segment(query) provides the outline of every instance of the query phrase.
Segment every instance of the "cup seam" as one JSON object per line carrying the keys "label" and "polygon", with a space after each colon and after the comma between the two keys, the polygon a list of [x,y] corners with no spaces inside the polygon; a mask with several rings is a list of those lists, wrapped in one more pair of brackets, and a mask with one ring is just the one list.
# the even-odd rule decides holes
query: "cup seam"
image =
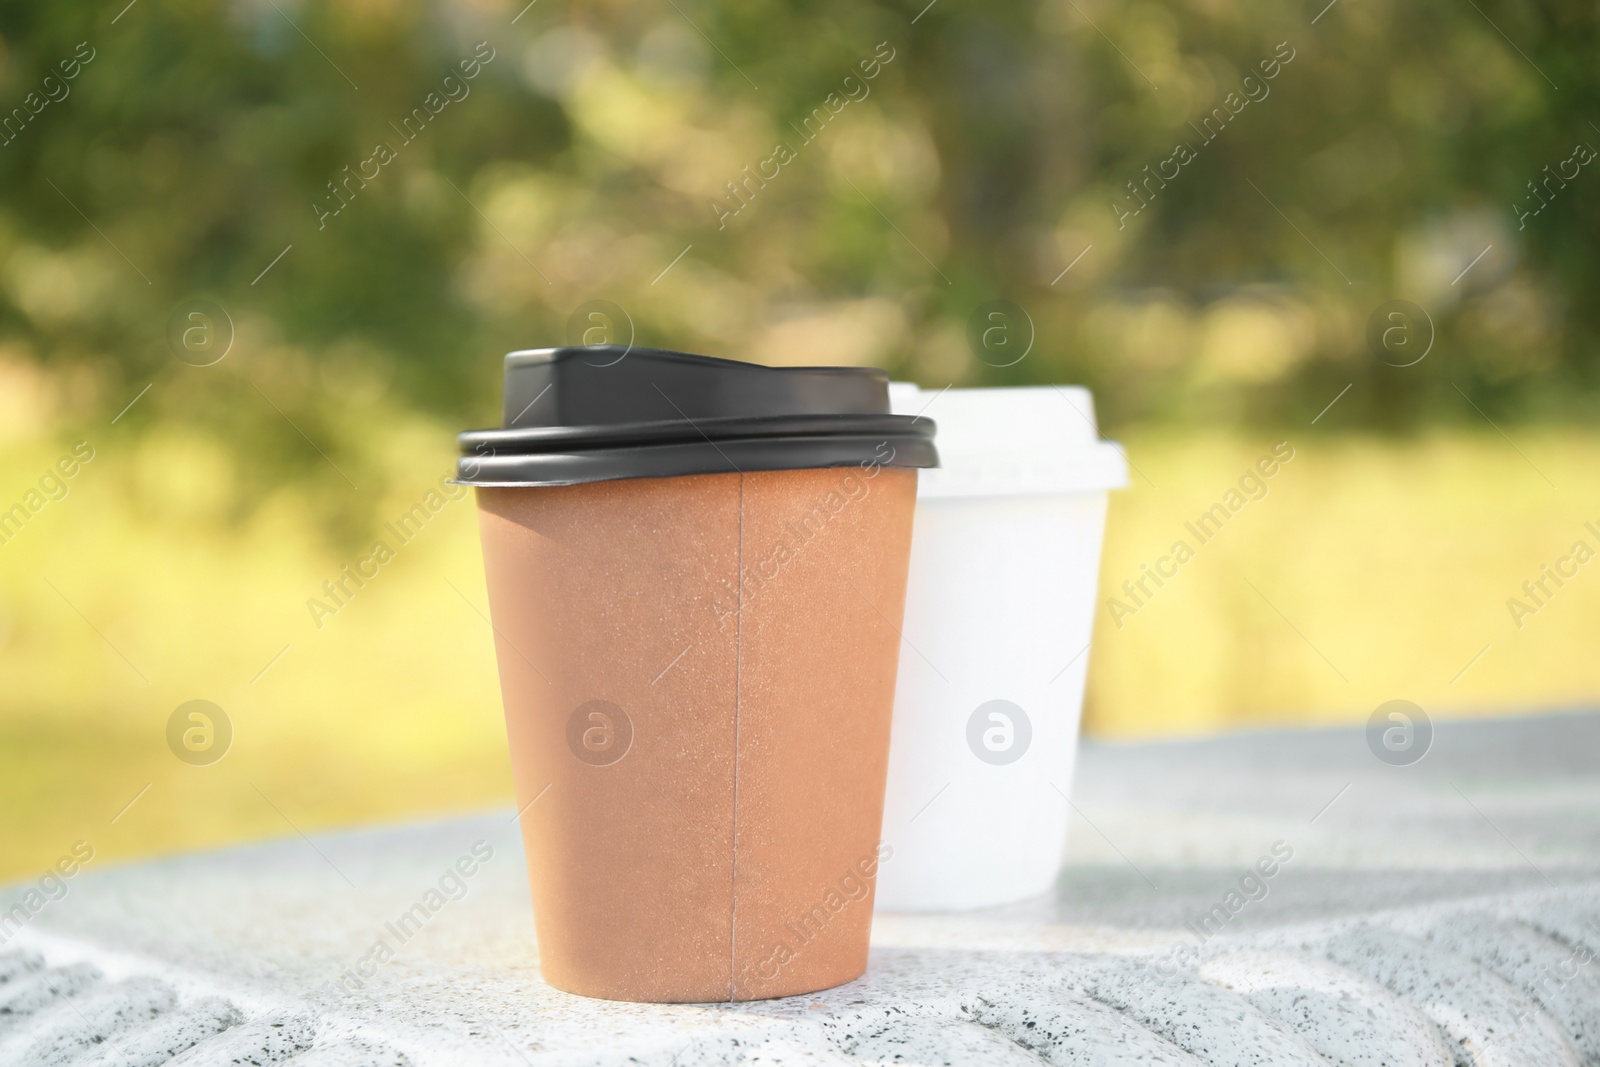
{"label": "cup seam", "polygon": [[733,769],[730,892],[730,946],[728,988],[728,1002],[734,1002],[736,998],[737,928],[737,899],[738,893],[737,870],[740,738],[740,714],[742,695],[742,624],[744,593],[743,572],[744,526],[744,472],[739,473],[736,573],[737,585],[735,663],[735,698],[733,730]]}

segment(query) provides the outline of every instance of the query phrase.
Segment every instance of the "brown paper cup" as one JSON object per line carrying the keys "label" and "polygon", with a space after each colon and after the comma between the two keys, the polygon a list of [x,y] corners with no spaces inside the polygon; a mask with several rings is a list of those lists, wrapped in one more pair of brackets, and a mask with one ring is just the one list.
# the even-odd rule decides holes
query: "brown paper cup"
{"label": "brown paper cup", "polygon": [[850,981],[865,972],[877,867],[890,854],[879,838],[916,482],[913,468],[866,466],[640,478],[564,486],[478,488],[482,538],[511,752],[544,978],[555,987],[583,995],[618,1000],[700,1002],[762,999],[810,992]]}

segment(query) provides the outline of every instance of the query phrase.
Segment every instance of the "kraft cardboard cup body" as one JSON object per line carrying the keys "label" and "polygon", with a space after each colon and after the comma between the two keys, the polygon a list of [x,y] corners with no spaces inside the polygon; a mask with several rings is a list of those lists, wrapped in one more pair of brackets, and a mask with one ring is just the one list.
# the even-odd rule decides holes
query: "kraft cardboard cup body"
{"label": "kraft cardboard cup body", "polygon": [[883,833],[896,854],[880,875],[876,903],[881,910],[924,911],[999,905],[1044,893],[1053,886],[1063,859],[1108,490],[1126,483],[1125,461],[1116,446],[1097,440],[1092,401],[1085,389],[1044,387],[950,390],[938,395],[896,383],[890,389],[895,410],[938,417],[941,469],[924,473],[919,489],[904,626],[905,642],[919,653],[901,656]]}
{"label": "kraft cardboard cup body", "polygon": [[[833,425],[818,449],[836,465],[780,467],[818,458],[806,448],[751,441],[749,416],[741,414],[736,436],[716,439],[719,413],[691,415],[715,440],[701,439],[698,460],[660,456],[691,441],[664,431],[650,457],[584,455],[564,469],[557,457],[578,455],[569,437],[535,426],[533,438],[557,438],[560,451],[536,453],[520,473],[569,478],[569,484],[515,483],[513,388],[508,381],[508,429],[490,454],[481,435],[463,435],[462,480],[476,483],[489,596],[543,975],[556,988],[603,999],[696,1002],[760,999],[809,992],[848,982],[865,971],[875,881],[893,853],[880,845],[882,801],[918,471],[898,464],[923,452],[917,436],[885,437],[846,462],[840,440],[861,426]],[[576,382],[557,380],[558,406],[590,428],[595,414],[576,402],[590,385],[627,393],[635,379],[580,371]],[[629,429],[611,425],[591,452],[648,449],[636,427],[657,421],[631,411]],[[734,392],[717,403],[769,413],[788,402]],[[632,463],[709,467],[650,477],[618,477]],[[828,386],[805,403],[845,405]],[[611,475],[592,481],[570,477],[597,469]],[[651,382],[671,377],[643,360]]]}

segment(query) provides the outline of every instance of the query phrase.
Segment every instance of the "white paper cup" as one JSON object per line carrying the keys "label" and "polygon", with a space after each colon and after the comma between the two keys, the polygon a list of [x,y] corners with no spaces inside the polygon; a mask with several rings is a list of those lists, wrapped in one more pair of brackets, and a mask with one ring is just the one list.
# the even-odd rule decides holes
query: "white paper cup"
{"label": "white paper cup", "polygon": [[894,711],[883,835],[894,854],[880,869],[876,906],[885,911],[919,911],[983,907],[1024,899],[1051,890],[1064,857],[1071,783],[1088,657],[1108,490],[1126,485],[1126,463],[1118,446],[1098,439],[1091,396],[1081,387],[1039,387],[928,391],[898,383],[891,385],[891,404],[896,414],[924,414],[938,422],[941,468],[922,472],[914,528],[902,650]]}

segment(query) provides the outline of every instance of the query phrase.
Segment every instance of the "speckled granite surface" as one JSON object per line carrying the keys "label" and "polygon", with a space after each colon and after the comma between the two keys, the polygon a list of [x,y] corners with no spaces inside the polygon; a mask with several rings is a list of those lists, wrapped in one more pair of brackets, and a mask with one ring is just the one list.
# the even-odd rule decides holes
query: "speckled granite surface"
{"label": "speckled granite surface", "polygon": [[[980,913],[876,917],[871,968],[864,979],[821,994],[759,1004],[678,1006],[601,1003],[557,992],[540,983],[522,857],[509,813],[301,839],[85,873],[0,949],[0,1067],[81,1064],[459,1065],[809,1063],[1600,1065],[1600,714],[1439,724],[1432,752],[1411,767],[1381,764],[1359,730],[1241,735],[1202,742],[1086,747],[1075,786],[1069,864],[1053,896]],[[25,886],[0,892],[7,907]]]}

